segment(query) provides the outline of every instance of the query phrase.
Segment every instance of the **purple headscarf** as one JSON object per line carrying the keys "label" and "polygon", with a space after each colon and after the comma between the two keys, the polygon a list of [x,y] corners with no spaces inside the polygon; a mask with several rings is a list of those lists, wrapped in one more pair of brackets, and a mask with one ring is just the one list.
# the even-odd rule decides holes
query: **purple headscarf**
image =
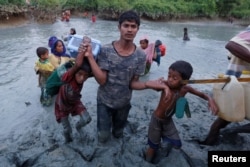
{"label": "purple headscarf", "polygon": [[[69,57],[71,56],[66,53],[66,48],[62,40],[61,40],[54,36],[51,36],[49,39],[48,45],[51,49],[51,53],[52,53],[57,56],[61,57],[61,56],[65,57]],[[61,42],[63,46],[63,52],[58,52],[56,51],[56,47],[59,41],[60,42]]]}

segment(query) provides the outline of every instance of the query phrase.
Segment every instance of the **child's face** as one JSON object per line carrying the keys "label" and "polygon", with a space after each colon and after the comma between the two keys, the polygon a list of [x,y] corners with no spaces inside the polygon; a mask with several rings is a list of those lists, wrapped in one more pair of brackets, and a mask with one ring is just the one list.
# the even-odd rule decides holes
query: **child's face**
{"label": "child's face", "polygon": [[168,84],[169,87],[174,89],[179,88],[182,84],[181,85],[182,79],[181,74],[178,72],[171,69],[169,69],[168,78],[167,80]]}
{"label": "child's face", "polygon": [[40,59],[45,60],[47,60],[49,57],[49,53],[47,51],[45,54],[41,55]]}
{"label": "child's face", "polygon": [[144,40],[141,40],[140,43],[140,45],[142,49],[146,49],[148,47],[148,43]]}
{"label": "child's face", "polygon": [[58,41],[56,46],[56,50],[58,53],[62,53],[63,51],[63,45],[61,41]]}
{"label": "child's face", "polygon": [[85,70],[80,70],[75,74],[75,78],[78,84],[82,84],[86,81],[89,76],[89,73],[84,71]]}

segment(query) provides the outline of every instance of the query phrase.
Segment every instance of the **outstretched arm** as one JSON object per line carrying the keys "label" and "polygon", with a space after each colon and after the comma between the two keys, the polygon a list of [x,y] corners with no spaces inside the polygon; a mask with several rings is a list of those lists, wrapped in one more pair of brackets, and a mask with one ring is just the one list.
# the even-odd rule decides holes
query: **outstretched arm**
{"label": "outstretched arm", "polygon": [[170,92],[170,88],[167,85],[165,80],[164,82],[164,78],[160,78],[156,80],[151,80],[144,82],[139,81],[139,76],[134,76],[134,78],[132,80],[130,85],[131,89],[139,90],[148,89],[153,89],[158,91],[163,90],[165,93],[164,101],[165,99],[165,101],[169,100],[169,99],[171,96],[169,92]]}
{"label": "outstretched arm", "polygon": [[148,89],[152,89],[159,90],[168,89],[168,86],[164,83],[163,78],[160,78],[156,80],[151,80],[144,82],[139,81],[139,76],[134,76],[132,80],[130,85],[131,89],[139,90]]}
{"label": "outstretched arm", "polygon": [[213,115],[216,115],[218,112],[218,108],[216,103],[213,98],[204,93],[197,90],[189,86],[183,86],[185,87],[184,89],[185,91],[195,95],[208,101],[209,108],[212,112]]}

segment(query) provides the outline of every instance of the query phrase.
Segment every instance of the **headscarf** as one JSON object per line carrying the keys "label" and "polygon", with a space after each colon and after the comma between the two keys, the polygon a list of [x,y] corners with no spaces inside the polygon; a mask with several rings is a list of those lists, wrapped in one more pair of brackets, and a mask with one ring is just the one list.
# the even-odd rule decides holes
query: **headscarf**
{"label": "headscarf", "polygon": [[147,35],[143,35],[142,37],[141,35],[140,41],[143,40],[148,40],[149,42],[149,39]]}
{"label": "headscarf", "polygon": [[53,47],[54,43],[58,40],[56,36],[51,36],[48,41],[48,45],[51,49]]}
{"label": "headscarf", "polygon": [[[58,39],[56,40],[55,40],[51,48],[51,53],[52,53],[57,56],[62,57],[60,56],[70,57],[66,52],[66,48],[62,40]],[[63,46],[63,52],[60,53],[56,51],[56,47],[58,42],[61,42]]]}

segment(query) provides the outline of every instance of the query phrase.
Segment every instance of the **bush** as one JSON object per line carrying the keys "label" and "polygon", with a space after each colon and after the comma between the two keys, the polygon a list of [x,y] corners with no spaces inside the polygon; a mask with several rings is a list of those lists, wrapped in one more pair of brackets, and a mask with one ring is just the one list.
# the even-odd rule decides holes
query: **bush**
{"label": "bush", "polygon": [[235,11],[232,11],[231,16],[232,16],[239,19],[250,19],[250,10],[239,10],[241,11],[237,10],[233,10]]}

